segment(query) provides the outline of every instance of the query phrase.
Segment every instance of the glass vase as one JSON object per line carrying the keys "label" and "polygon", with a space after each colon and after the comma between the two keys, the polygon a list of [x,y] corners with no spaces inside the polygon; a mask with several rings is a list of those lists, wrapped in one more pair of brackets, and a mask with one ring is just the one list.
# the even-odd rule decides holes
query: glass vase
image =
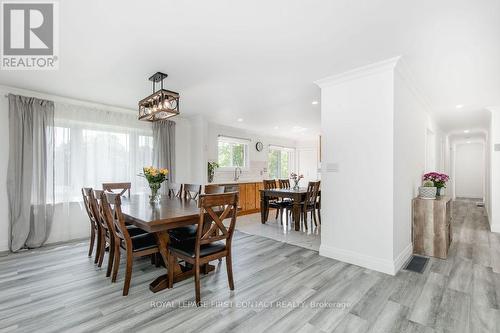
{"label": "glass vase", "polygon": [[299,185],[299,181],[301,180],[294,180],[294,183],[293,190],[298,190],[300,189]]}
{"label": "glass vase", "polygon": [[151,192],[150,197],[149,195],[150,203],[155,203],[159,202],[160,198],[160,194],[159,192],[161,185],[160,183],[150,183],[149,185]]}

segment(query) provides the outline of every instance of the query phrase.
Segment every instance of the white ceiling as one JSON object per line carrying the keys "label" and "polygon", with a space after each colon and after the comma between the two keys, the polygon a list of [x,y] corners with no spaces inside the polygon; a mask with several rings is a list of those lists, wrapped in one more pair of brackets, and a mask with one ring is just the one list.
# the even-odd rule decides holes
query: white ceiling
{"label": "white ceiling", "polygon": [[[445,130],[462,129],[475,118],[475,112],[491,105],[500,105],[500,0],[431,0],[411,1],[407,0],[333,1],[318,0],[186,1],[156,0],[141,1],[105,0],[61,1],[60,48],[60,70],[51,72],[0,72],[0,83],[75,98],[135,109],[138,100],[150,93],[149,75],[157,71],[168,72],[167,88],[181,93],[181,112],[188,115],[202,113],[216,122],[293,137],[310,136],[320,131],[320,106],[310,103],[320,98],[318,89],[312,82],[318,79],[387,58],[402,55],[416,78],[420,82]],[[464,104],[464,109],[457,113],[455,104]],[[480,119],[474,126],[485,126]]]}

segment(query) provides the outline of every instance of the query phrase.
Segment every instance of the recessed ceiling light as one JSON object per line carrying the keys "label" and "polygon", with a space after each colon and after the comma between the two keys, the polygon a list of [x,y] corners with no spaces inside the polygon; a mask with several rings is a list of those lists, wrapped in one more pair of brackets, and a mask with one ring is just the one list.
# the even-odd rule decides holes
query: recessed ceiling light
{"label": "recessed ceiling light", "polygon": [[464,133],[469,133],[471,131],[469,130],[464,130]]}
{"label": "recessed ceiling light", "polygon": [[243,118],[238,118],[237,121],[239,122],[243,122]]}
{"label": "recessed ceiling light", "polygon": [[279,129],[279,126],[273,126],[275,127],[272,129],[277,130]]}
{"label": "recessed ceiling light", "polygon": [[466,141],[467,144],[470,144],[472,142],[470,141]]}
{"label": "recessed ceiling light", "polygon": [[464,105],[460,104],[455,106],[457,107],[455,108],[460,109],[464,107],[462,106]]}
{"label": "recessed ceiling light", "polygon": [[312,101],[312,105],[317,105],[318,103],[318,101]]}

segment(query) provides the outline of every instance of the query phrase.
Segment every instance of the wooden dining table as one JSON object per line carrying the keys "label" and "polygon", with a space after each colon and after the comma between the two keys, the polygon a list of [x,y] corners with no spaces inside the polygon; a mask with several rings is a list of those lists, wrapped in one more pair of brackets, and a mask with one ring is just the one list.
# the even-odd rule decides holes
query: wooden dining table
{"label": "wooden dining table", "polygon": [[262,224],[265,224],[268,218],[269,212],[269,200],[276,198],[288,198],[293,199],[292,215],[294,223],[294,229],[299,232],[300,228],[301,203],[305,201],[305,199],[307,192],[307,188],[300,188],[296,190],[292,189],[281,189],[277,188],[275,189],[266,189],[260,190],[261,198],[261,205],[260,203],[261,211],[261,220]]}
{"label": "wooden dining table", "polygon": [[[167,248],[169,241],[168,230],[179,227],[197,224],[199,220],[200,209],[198,207],[198,201],[191,199],[180,198],[176,197],[162,196],[159,202],[154,204],[149,202],[149,196],[145,195],[132,195],[130,198],[122,197],[122,212],[126,218],[127,222],[155,235],[159,249],[161,255],[164,263],[168,263],[168,255]],[[174,276],[174,282],[181,281],[194,275],[194,270],[177,263],[175,267]],[[154,280],[150,285],[151,292],[157,292],[168,288],[168,275],[165,273]],[[206,274],[216,269],[213,265],[206,265],[202,271]]]}

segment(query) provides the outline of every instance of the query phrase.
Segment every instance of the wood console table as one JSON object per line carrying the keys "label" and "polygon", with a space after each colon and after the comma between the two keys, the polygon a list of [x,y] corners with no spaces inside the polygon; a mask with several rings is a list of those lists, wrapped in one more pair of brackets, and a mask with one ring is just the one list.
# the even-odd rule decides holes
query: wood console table
{"label": "wood console table", "polygon": [[448,250],[452,239],[451,226],[451,197],[439,197],[434,200],[429,200],[418,198],[414,198],[412,204],[413,217],[412,230],[413,252],[415,254],[446,259],[448,254]]}

